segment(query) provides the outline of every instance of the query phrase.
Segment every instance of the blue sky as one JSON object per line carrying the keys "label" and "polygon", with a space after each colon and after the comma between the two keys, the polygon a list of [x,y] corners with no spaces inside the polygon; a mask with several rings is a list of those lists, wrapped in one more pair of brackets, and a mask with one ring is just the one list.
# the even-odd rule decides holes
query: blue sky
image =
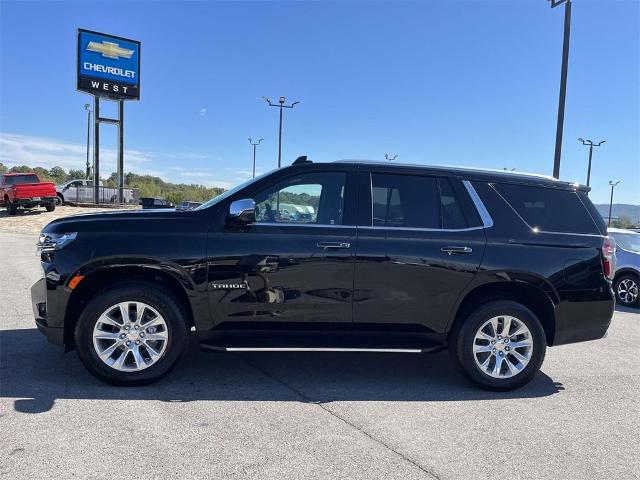
{"label": "blue sky", "polygon": [[[302,153],[319,162],[347,158],[383,159],[385,153],[398,154],[398,162],[446,164],[517,170],[548,174],[552,171],[562,37],[562,7],[552,10],[544,0],[508,1],[323,2],[16,2],[0,1],[0,162],[83,168],[86,118],[83,106],[91,97],[75,91],[76,29],[80,27],[142,40],[141,101],[126,103],[125,169],[155,174],[168,180],[228,187],[246,179],[251,170],[251,149],[246,137],[265,138],[258,150],[258,171],[270,170],[277,162],[277,108],[267,108],[260,96],[301,101],[293,111],[285,111],[283,159],[286,164]],[[607,203],[609,179],[623,181],[616,189],[616,202],[640,203],[639,43],[640,2],[574,0],[566,117],[561,178],[586,182],[587,149],[578,143],[577,137],[608,141],[595,152],[592,182],[594,202]],[[101,128],[105,177],[113,170],[115,128],[107,125]]]}

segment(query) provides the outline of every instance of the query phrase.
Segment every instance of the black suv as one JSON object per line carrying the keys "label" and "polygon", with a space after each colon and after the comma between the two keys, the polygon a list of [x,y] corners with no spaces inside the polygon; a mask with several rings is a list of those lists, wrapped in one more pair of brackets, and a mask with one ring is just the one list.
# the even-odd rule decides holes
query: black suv
{"label": "black suv", "polygon": [[586,195],[588,188],[540,176],[455,168],[361,162],[312,163],[301,157],[293,165],[264,175],[220,195],[192,211],[131,211],[79,216],[56,220],[45,227],[38,243],[44,276],[31,290],[37,327],[54,343],[76,348],[83,363],[93,374],[106,381],[124,385],[149,383],[167,374],[185,352],[189,335],[197,335],[203,347],[215,349],[300,349],[426,351],[448,348],[454,362],[478,385],[492,389],[512,389],[527,383],[541,367],[546,347],[604,337],[615,309],[611,283],[614,255],[604,222]]}

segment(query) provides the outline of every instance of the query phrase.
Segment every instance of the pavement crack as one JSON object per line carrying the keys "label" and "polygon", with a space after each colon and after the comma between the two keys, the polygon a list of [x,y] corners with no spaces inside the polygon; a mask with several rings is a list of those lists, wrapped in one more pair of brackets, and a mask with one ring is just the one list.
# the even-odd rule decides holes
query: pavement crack
{"label": "pavement crack", "polygon": [[350,421],[329,408],[321,402],[313,400],[301,391],[293,386],[252,362],[243,357],[240,357],[244,362],[270,379],[286,388],[294,393],[307,403],[316,405],[333,417],[362,434],[380,446],[388,450],[406,462],[412,465],[430,478],[436,480],[441,480],[441,477],[407,456],[387,443],[375,437],[359,426]]}

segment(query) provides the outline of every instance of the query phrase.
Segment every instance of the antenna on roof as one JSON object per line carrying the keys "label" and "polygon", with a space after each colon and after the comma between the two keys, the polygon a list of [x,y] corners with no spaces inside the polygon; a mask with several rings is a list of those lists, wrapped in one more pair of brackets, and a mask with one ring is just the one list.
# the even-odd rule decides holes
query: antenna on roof
{"label": "antenna on roof", "polygon": [[293,165],[301,164],[306,163],[313,163],[309,160],[308,160],[307,156],[299,156],[293,163]]}

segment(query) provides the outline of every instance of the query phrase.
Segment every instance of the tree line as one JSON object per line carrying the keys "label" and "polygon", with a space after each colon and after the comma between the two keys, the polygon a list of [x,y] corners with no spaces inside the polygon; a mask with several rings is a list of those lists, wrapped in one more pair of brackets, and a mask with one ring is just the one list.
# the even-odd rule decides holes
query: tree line
{"label": "tree line", "polygon": [[[225,189],[218,187],[207,187],[195,184],[178,184],[164,181],[160,178],[149,175],[140,175],[130,172],[125,175],[125,187],[139,189],[139,197],[147,197],[162,198],[178,204],[185,200],[189,201],[204,202],[222,193]],[[0,175],[4,173],[36,173],[42,181],[47,181],[60,184],[70,180],[85,178],[85,171],[72,169],[67,172],[61,167],[57,166],[47,170],[41,167],[30,167],[25,165],[8,167],[0,163]],[[107,180],[103,181],[104,186],[117,187],[117,173],[113,172]]]}

